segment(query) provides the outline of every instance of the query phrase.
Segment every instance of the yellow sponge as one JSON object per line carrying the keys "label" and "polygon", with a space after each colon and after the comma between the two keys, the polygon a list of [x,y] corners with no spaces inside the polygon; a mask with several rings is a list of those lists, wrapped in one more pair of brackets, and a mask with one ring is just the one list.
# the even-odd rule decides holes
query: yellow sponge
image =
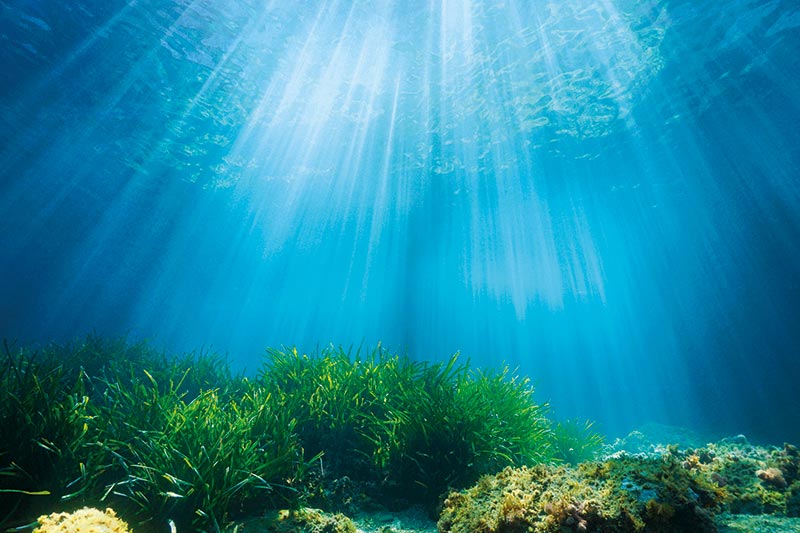
{"label": "yellow sponge", "polygon": [[55,513],[38,518],[39,526],[32,533],[132,533],[127,524],[116,516],[115,512],[108,507],[104,512],[97,509],[87,507],[71,513]]}

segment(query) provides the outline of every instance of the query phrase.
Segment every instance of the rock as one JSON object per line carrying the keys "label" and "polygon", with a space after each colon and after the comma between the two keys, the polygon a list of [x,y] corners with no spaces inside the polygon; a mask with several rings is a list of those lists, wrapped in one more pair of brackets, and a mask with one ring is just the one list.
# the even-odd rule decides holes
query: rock
{"label": "rock", "polygon": [[356,527],[352,520],[343,514],[338,513],[334,514],[326,513],[317,509],[303,508],[298,510],[280,510],[265,518],[249,520],[237,525],[235,530],[242,533],[356,533]]}
{"label": "rock", "polygon": [[788,485],[780,469],[774,467],[770,467],[765,469],[756,470],[756,476],[764,482],[768,486],[779,489],[785,489]]}

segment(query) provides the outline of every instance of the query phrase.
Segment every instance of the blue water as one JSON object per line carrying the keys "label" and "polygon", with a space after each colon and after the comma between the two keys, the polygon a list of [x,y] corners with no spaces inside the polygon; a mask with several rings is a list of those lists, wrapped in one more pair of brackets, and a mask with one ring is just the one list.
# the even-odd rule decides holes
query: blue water
{"label": "blue water", "polygon": [[440,360],[459,350],[476,365],[510,364],[531,377],[557,417],[588,417],[613,436],[648,422],[675,424],[778,443],[800,438],[800,6],[791,1],[711,0],[374,1],[158,0],[2,0],[0,15],[0,335],[25,343],[69,339],[90,332],[150,339],[172,351],[207,347],[228,353],[238,368],[256,369],[265,346],[383,345],[418,359]]}

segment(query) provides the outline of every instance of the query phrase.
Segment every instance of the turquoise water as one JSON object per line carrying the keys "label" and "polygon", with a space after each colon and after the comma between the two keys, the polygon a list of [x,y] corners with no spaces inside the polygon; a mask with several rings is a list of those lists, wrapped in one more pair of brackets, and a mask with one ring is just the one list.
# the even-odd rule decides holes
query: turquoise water
{"label": "turquoise water", "polygon": [[0,335],[26,342],[69,339],[87,332],[145,337],[176,351],[208,346],[229,354],[239,368],[255,368],[265,346],[382,345],[420,359],[444,359],[457,350],[477,365],[511,364],[535,380],[540,400],[551,400],[555,416],[591,418],[611,436],[653,421],[777,442],[800,438],[800,409],[796,408],[800,350],[800,11],[792,1],[664,1],[594,0],[478,2],[459,0],[273,2],[252,0],[10,1],[0,1]]}

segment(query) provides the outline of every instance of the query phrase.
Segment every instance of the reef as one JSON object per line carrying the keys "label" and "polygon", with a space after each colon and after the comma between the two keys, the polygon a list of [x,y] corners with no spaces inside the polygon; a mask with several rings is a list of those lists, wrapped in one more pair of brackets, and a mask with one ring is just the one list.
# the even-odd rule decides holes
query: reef
{"label": "reef", "polygon": [[665,532],[696,532],[715,531],[712,512],[719,507],[722,495],[718,487],[694,476],[683,468],[677,460],[627,459],[583,464],[576,467],[559,467],[542,465],[531,468],[508,468],[494,476],[487,476],[471,489],[450,494],[446,500],[438,525],[443,533],[538,532],[544,533],[604,531],[617,533],[642,531]]}
{"label": "reef", "polygon": [[800,488],[798,450],[788,443],[779,449],[753,446],[740,437],[701,447],[682,450],[673,445],[646,453],[617,452],[600,461],[582,463],[576,467],[568,466],[539,465],[531,468],[507,468],[498,474],[481,478],[476,485],[466,490],[453,492],[446,498],[438,523],[441,533],[511,533],[516,532],[549,533],[600,531],[618,533],[646,531],[680,533],[717,531],[716,514],[775,514],[789,517],[800,516]]}
{"label": "reef", "polygon": [[723,502],[726,511],[737,514],[779,514],[791,517],[800,517],[800,477],[797,472],[800,464],[797,448],[790,444],[785,444],[782,448],[753,446],[738,439],[734,442],[724,440],[699,449],[689,449],[682,453],[685,467],[690,469],[697,470],[698,474],[715,481],[725,489]]}

